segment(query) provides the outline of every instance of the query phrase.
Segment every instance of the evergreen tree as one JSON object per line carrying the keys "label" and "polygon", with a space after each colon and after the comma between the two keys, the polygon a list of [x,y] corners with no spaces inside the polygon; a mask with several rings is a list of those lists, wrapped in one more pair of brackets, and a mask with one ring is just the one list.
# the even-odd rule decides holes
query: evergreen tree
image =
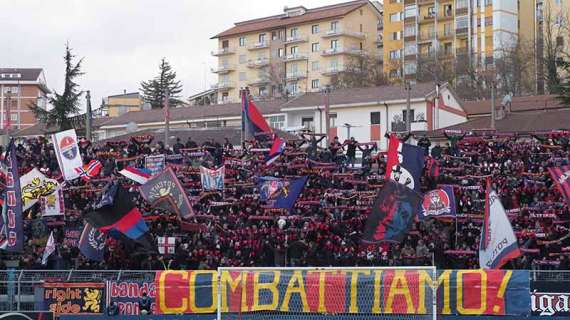
{"label": "evergreen tree", "polygon": [[176,105],[182,103],[178,98],[182,90],[182,84],[176,78],[176,73],[165,59],[166,58],[162,58],[159,68],[159,75],[151,80],[141,82],[141,90],[144,101],[150,103],[153,108],[162,108],[167,90],[169,94],[169,104],[171,107]]}
{"label": "evergreen tree", "polygon": [[80,98],[82,93],[79,89],[79,85],[75,82],[76,78],[84,74],[81,70],[82,58],[76,63],[74,63],[75,55],[72,54],[72,50],[67,43],[64,59],[66,67],[65,76],[64,90],[62,94],[55,93],[48,100],[53,107],[51,110],[44,109],[35,104],[31,105],[30,108],[40,122],[45,123],[50,130],[58,131],[72,129],[77,121],[73,116],[79,113]]}

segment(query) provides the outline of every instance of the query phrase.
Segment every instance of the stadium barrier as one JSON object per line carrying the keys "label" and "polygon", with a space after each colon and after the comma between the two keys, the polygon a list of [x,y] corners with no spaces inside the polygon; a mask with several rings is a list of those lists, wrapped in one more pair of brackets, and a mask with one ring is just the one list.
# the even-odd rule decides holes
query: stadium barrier
{"label": "stadium barrier", "polygon": [[180,319],[422,319],[460,319],[466,316],[501,316],[505,319],[537,316],[570,317],[570,271],[476,270],[438,270],[428,267],[398,267],[394,268],[371,267],[367,268],[285,268],[221,269],[214,271],[98,271],[68,270],[62,271],[16,270],[0,271],[0,315],[5,312],[56,312],[67,317],[79,315],[89,318],[96,314],[103,314],[110,303],[117,303],[122,317],[139,315],[139,302],[144,292],[153,301],[152,312],[157,315],[156,319],[167,319],[169,314],[184,314]]}

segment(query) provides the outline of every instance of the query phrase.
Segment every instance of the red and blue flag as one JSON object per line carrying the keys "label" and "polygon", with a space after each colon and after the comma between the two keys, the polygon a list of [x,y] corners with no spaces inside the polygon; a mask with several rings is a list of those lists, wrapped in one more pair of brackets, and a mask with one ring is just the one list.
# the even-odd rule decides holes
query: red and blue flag
{"label": "red and blue flag", "polygon": [[395,134],[391,134],[389,140],[389,145],[387,153],[387,157],[386,180],[390,179],[402,184],[415,191],[420,192],[420,179],[425,163],[424,159],[425,157],[424,150],[420,147],[401,142]]}
{"label": "red and blue flag", "polygon": [[563,166],[559,167],[552,167],[548,168],[550,174],[560,192],[564,197],[564,198],[570,206],[570,168],[567,166]]}
{"label": "red and blue flag", "polygon": [[260,199],[268,204],[272,208],[284,208],[290,210],[292,209],[296,201],[303,189],[307,181],[308,177],[303,177],[297,178],[289,180],[271,177],[261,177],[258,185],[260,192]]}

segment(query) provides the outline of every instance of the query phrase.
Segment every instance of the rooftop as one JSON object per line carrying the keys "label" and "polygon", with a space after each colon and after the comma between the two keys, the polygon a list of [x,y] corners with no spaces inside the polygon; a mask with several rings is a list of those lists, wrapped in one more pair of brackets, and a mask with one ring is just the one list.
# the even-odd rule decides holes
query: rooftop
{"label": "rooftop", "polygon": [[[312,21],[320,20],[343,16],[361,7],[370,3],[368,0],[358,0],[331,5],[310,9],[306,9],[304,14],[291,16],[286,13],[257,19],[239,22],[235,23],[234,27],[224,31],[212,37],[212,39],[262,30],[274,29],[292,25],[296,25]],[[289,8],[286,10],[290,10],[294,8]]]}
{"label": "rooftop", "polygon": [[38,81],[43,69],[39,68],[0,68],[0,82],[5,81]]}
{"label": "rooftop", "polygon": [[108,98],[139,98],[139,93],[137,92],[134,92],[130,93],[126,93],[114,95],[108,96]]}
{"label": "rooftop", "polygon": [[[49,134],[56,130],[53,128],[48,128],[45,124],[41,123],[37,123],[36,125],[26,128],[20,130],[15,133],[16,136],[22,136],[27,137],[44,135]],[[93,118],[93,127],[98,128],[113,118],[107,117],[102,117],[100,118]],[[83,129],[84,127],[83,123],[75,129]]]}
{"label": "rooftop", "polygon": [[[535,96],[521,96],[512,98],[511,109],[512,112],[520,112],[532,110],[558,109],[565,108],[556,97],[555,95],[537,95]],[[464,108],[468,115],[473,116],[490,115],[491,104],[491,100],[469,101],[464,101]],[[497,99],[495,103],[496,110],[501,107],[502,99]]]}

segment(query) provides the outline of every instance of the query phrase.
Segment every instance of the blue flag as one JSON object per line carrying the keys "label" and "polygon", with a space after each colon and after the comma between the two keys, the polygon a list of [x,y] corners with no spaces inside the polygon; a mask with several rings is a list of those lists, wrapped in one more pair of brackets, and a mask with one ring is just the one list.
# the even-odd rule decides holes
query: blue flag
{"label": "blue flag", "polygon": [[308,178],[309,177],[304,177],[288,180],[271,177],[261,177],[259,183],[260,199],[268,204],[272,208],[284,208],[290,210],[292,209],[297,199],[304,187]]}
{"label": "blue flag", "polygon": [[363,241],[370,243],[385,241],[391,241],[400,242],[405,238],[417,213],[421,197],[417,193],[401,184],[388,180],[383,188],[379,193],[373,205],[372,211],[368,218],[363,235]]}
{"label": "blue flag", "polygon": [[401,142],[393,133],[390,137],[387,155],[387,160],[386,179],[391,179],[410,188],[418,192],[420,191],[420,179],[425,163],[425,158],[424,150],[420,147]]}
{"label": "blue flag", "polygon": [[420,209],[419,219],[423,219],[429,216],[435,217],[439,217],[443,216],[448,217],[456,217],[456,206],[454,194],[452,186],[446,185],[438,189],[432,190],[428,192],[423,196],[423,200],[420,204],[421,208]]}
{"label": "blue flag", "polygon": [[80,250],[82,254],[86,257],[91,260],[98,261],[102,261],[104,257],[104,252],[106,237],[103,233],[92,227],[90,224],[86,223],[80,238],[79,245]]}

